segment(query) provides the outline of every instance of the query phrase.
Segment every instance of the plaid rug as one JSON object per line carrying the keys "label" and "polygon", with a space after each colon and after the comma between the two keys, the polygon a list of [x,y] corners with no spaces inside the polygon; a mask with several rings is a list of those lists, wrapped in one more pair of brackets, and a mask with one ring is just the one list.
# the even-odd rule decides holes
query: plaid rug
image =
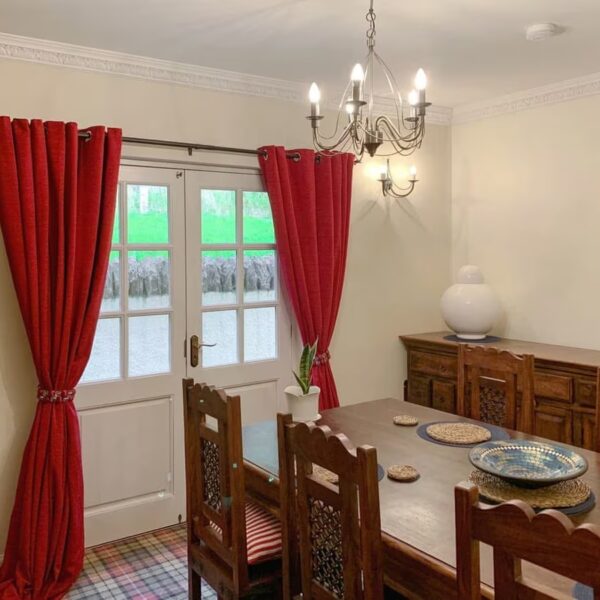
{"label": "plaid rug", "polygon": [[[85,556],[84,568],[78,580],[66,598],[72,600],[188,600],[187,579],[187,557],[185,524],[176,526],[105,544],[88,549]],[[214,591],[203,582],[202,587],[202,600],[217,600]]]}

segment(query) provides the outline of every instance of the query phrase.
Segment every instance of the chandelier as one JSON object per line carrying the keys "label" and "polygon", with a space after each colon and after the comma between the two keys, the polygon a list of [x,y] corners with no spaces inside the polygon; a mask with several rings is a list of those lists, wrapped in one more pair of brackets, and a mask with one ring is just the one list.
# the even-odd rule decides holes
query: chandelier
{"label": "chandelier", "polygon": [[[427,78],[422,68],[417,71],[414,81],[415,88],[408,96],[408,106],[403,100],[391,70],[375,50],[376,17],[372,0],[365,18],[369,24],[366,34],[366,41],[368,52],[365,62],[365,69],[359,62],[354,66],[350,79],[339,104],[335,130],[331,136],[322,136],[319,130],[322,117],[319,110],[320,91],[316,83],[312,83],[309,93],[311,113],[307,118],[311,121],[314,148],[322,152],[339,151],[351,151],[355,154],[357,163],[361,161],[366,151],[371,157],[375,156],[410,155],[421,145],[425,130],[425,120],[426,108],[431,105],[426,99]],[[374,71],[375,67],[381,70],[394,103],[394,110],[392,116],[374,114]],[[391,193],[392,187],[391,174],[386,166],[387,190],[384,184],[384,193]],[[411,192],[417,179],[412,176]],[[387,147],[387,152],[379,152]],[[382,171],[381,182],[384,176]]]}

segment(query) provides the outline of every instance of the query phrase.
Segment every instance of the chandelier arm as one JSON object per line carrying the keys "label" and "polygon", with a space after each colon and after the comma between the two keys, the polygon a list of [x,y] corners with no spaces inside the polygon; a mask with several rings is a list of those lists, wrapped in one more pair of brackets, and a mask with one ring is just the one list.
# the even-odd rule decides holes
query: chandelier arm
{"label": "chandelier arm", "polygon": [[331,144],[327,144],[323,142],[319,134],[318,129],[313,129],[313,141],[316,146],[322,150],[329,151],[333,151],[339,146],[345,142],[349,135],[351,131],[352,127],[352,123],[349,123],[335,143]]}
{"label": "chandelier arm", "polygon": [[403,148],[407,149],[420,143],[424,134],[423,119],[419,118],[412,135],[403,136],[398,130],[390,119],[385,115],[380,115],[376,121],[376,128],[380,128],[387,131],[391,138],[384,138],[384,140],[398,145]]}
{"label": "chandelier arm", "polygon": [[408,130],[404,136],[398,129],[391,119],[385,115],[381,115],[376,122],[376,126],[380,126],[385,125],[388,132],[393,138],[407,143],[411,143],[416,140],[422,137],[422,129],[423,119],[419,117],[413,128]]}
{"label": "chandelier arm", "polygon": [[[372,51],[379,65],[382,69],[386,78],[388,85],[393,97],[398,127],[402,124],[405,128],[406,126],[404,119],[404,110],[402,98],[399,89],[398,85],[393,74],[385,62],[376,51]],[[398,101],[395,100],[397,95]]]}

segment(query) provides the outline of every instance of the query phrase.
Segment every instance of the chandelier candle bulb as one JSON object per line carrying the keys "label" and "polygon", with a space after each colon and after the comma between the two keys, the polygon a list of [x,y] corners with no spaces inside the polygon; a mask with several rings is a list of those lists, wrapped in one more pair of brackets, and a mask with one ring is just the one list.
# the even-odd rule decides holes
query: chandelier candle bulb
{"label": "chandelier candle bulb", "polygon": [[417,169],[415,165],[411,166],[409,170],[410,176],[410,180],[412,181],[416,181],[417,171]]}
{"label": "chandelier candle bulb", "polygon": [[424,104],[426,101],[426,95],[427,77],[423,69],[419,68],[416,74],[414,82],[416,90],[418,91],[418,104]]}
{"label": "chandelier candle bulb", "polygon": [[357,63],[354,67],[351,73],[352,89],[352,101],[362,101],[362,85],[364,78],[364,71],[361,64]]}
{"label": "chandelier candle bulb", "polygon": [[311,106],[311,117],[319,117],[319,111],[320,91],[316,83],[314,81],[310,87],[309,94],[309,99]]}

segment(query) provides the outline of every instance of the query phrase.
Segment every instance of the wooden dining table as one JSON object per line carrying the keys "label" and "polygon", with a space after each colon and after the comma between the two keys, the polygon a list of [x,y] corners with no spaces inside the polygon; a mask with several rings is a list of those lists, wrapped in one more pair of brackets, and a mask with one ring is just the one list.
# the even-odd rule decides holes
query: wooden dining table
{"label": "wooden dining table", "polygon": [[[467,479],[473,470],[468,458],[470,448],[441,445],[422,439],[417,433],[417,428],[393,425],[393,416],[401,414],[413,415],[421,424],[444,421],[478,422],[448,413],[390,398],[385,398],[324,411],[318,425],[328,425],[334,432],[343,432],[356,445],[367,444],[376,447],[379,464],[385,469],[393,464],[407,464],[417,468],[420,478],[412,483],[399,483],[384,477],[379,484],[382,538],[384,550],[384,577],[387,585],[409,598],[428,600],[445,600],[456,598],[454,488],[456,484]],[[275,421],[246,425],[243,432],[246,485],[249,493],[266,507],[276,512],[279,503],[277,438]],[[560,592],[570,594],[575,583],[526,563],[523,574],[538,582]],[[578,448],[571,448],[586,458],[590,467],[584,477],[597,497],[600,492],[600,454]],[[491,549],[482,545],[481,565],[482,597],[493,598],[493,570]],[[571,518],[575,524],[588,523],[600,524],[600,508],[595,507],[588,512]],[[512,438],[548,441],[541,438],[508,430]]]}

